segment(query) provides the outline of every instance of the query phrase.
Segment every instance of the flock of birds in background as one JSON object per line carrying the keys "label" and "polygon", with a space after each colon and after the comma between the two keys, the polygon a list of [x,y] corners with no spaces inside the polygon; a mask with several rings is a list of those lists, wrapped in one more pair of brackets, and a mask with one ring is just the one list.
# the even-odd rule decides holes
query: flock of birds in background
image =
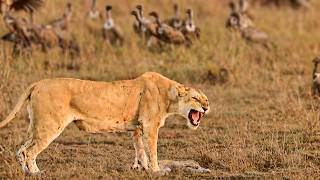
{"label": "flock of birds in background", "polygon": [[[35,23],[33,19],[33,12],[42,5],[43,0],[0,0],[1,10],[3,15],[4,22],[9,32],[0,39],[14,43],[13,55],[26,50],[32,50],[32,46],[40,46],[44,52],[55,46],[59,46],[64,52],[68,52],[72,55],[80,55],[80,47],[73,33],[69,31],[68,25],[72,18],[73,11],[71,1],[67,4],[65,12],[58,18],[50,21],[46,24],[42,25]],[[180,15],[178,4],[174,4],[174,13],[171,18],[163,20],[156,11],[149,12],[149,18],[144,16],[144,10],[142,5],[138,5],[131,13],[135,19],[133,27],[134,30],[143,40],[148,48],[156,45],[161,47],[165,44],[184,45],[188,47],[200,39],[200,28],[195,25],[193,15],[192,9],[187,9],[184,19]],[[230,0],[229,5],[231,12],[226,24],[227,28],[233,29],[240,33],[243,38],[249,42],[258,43],[270,49],[270,42],[267,34],[255,27],[253,15],[249,11],[249,0],[239,0],[237,4],[234,0]],[[102,27],[102,37],[107,44],[114,46],[119,46],[123,45],[125,39],[122,31],[112,16],[112,6],[108,5],[105,8],[105,21]],[[101,19],[103,16],[97,7],[97,0],[92,0],[88,16],[89,20]],[[11,10],[25,10],[30,14],[30,18],[12,17]],[[308,0],[289,0],[295,5],[307,7],[310,6]],[[273,2],[277,4],[284,1],[276,0],[260,0],[265,3]],[[250,0],[253,3],[258,0]]]}
{"label": "flock of birds in background", "polygon": [[[67,4],[65,12],[58,18],[50,21],[46,24],[42,25],[35,23],[33,17],[33,12],[42,5],[43,0],[0,0],[1,9],[3,16],[4,22],[9,32],[1,37],[2,40],[12,42],[13,44],[13,54],[18,54],[23,51],[32,50],[34,46],[40,46],[44,52],[55,46],[60,47],[64,52],[68,52],[72,55],[80,55],[80,47],[73,33],[69,31],[68,25],[72,18],[73,11],[71,1]],[[142,5],[138,5],[131,13],[135,19],[133,27],[134,31],[143,39],[147,47],[156,46],[162,46],[166,44],[183,45],[190,47],[196,41],[200,40],[200,28],[195,25],[193,15],[192,9],[187,9],[185,17],[181,17],[178,4],[174,4],[174,13],[172,17],[163,21],[156,11],[149,12],[149,18],[144,16],[144,10]],[[250,42],[259,43],[270,49],[270,42],[267,34],[261,31],[255,26],[253,17],[249,10],[249,0],[239,0],[237,4],[234,0],[230,0],[229,4],[231,12],[227,22],[227,27],[238,31],[244,39]],[[114,46],[119,46],[123,45],[125,39],[122,31],[112,16],[112,6],[108,5],[105,8],[105,21],[102,27],[102,37],[107,44]],[[88,20],[103,19],[103,16],[97,7],[97,0],[92,0],[88,15]],[[25,10],[30,14],[30,18],[13,17],[11,14],[12,10]],[[290,0],[293,4],[308,7],[308,0]],[[277,4],[284,1],[276,0],[259,0],[265,3],[273,2]],[[252,0],[251,3],[255,3],[256,0]]]}
{"label": "flock of birds in background", "polygon": [[[13,54],[19,53],[26,51],[30,52],[35,46],[39,46],[44,53],[51,48],[57,46],[61,48],[64,53],[69,53],[73,56],[78,56],[80,53],[80,47],[73,33],[69,31],[69,25],[73,11],[71,2],[67,3],[65,12],[59,18],[49,21],[46,25],[41,25],[34,22],[33,17],[33,12],[42,5],[43,0],[0,0],[1,13],[5,24],[9,32],[2,36],[1,39],[13,43]],[[184,46],[190,47],[195,41],[200,41],[200,29],[194,22],[193,9],[186,9],[184,19],[180,15],[179,5],[173,4],[174,13],[172,17],[163,21],[157,12],[153,11],[148,14],[150,18],[144,17],[144,10],[142,5],[137,5],[131,13],[135,20],[133,28],[136,33],[143,41],[147,47],[157,46],[161,47],[166,44]],[[273,4],[279,6],[289,2],[294,7],[303,8],[307,9],[311,6],[309,0],[250,0],[233,0],[229,0],[230,14],[226,23],[226,27],[233,30],[249,43],[259,44],[269,49],[272,47],[268,35],[256,27],[253,16],[249,11],[250,3],[255,3],[258,1],[263,4]],[[104,23],[102,26],[101,36],[108,45],[113,46],[122,46],[125,40],[122,29],[118,25],[112,16],[112,6],[108,5],[105,8],[105,15],[103,16],[97,7],[97,0],[91,0],[91,6],[87,15],[88,19],[93,20],[105,18]],[[320,96],[320,74],[317,70],[320,58],[315,58],[314,63],[312,94],[315,96]],[[213,79],[213,83],[223,83],[227,81],[228,77],[228,71],[222,67],[217,75],[208,71],[207,79]],[[10,12],[14,11],[24,10],[30,14],[30,18],[13,17]]]}
{"label": "flock of birds in background", "polygon": [[[9,32],[1,37],[2,40],[12,42],[13,44],[13,53],[15,54],[22,51],[31,50],[33,46],[40,46],[44,53],[54,46],[58,46],[65,52],[71,53],[71,55],[79,55],[80,51],[79,45],[73,33],[69,31],[68,27],[72,17],[72,4],[69,2],[66,7],[66,9],[62,16],[49,22],[45,25],[41,25],[34,22],[33,17],[33,12],[42,5],[42,0],[17,0],[16,3],[20,3],[19,8],[27,11],[31,16],[28,18],[12,17],[10,9],[14,9],[14,4],[9,5],[8,11],[4,12],[4,22]],[[154,11],[148,14],[154,19],[152,20],[143,16],[143,5],[137,5],[135,9],[131,13],[135,19],[135,22],[133,26],[135,32],[145,41],[147,46],[168,44],[183,45],[190,46],[196,40],[200,38],[200,29],[195,26],[193,19],[193,11],[190,9],[186,10],[186,19],[179,18],[179,9],[176,3],[174,7],[175,14],[172,18],[162,21],[158,13]],[[105,8],[105,21],[102,27],[102,37],[106,43],[112,46],[119,46],[123,45],[125,39],[121,28],[112,17],[112,6],[108,5]],[[88,15],[89,20],[102,19],[102,15],[96,6],[97,0],[93,0]]]}

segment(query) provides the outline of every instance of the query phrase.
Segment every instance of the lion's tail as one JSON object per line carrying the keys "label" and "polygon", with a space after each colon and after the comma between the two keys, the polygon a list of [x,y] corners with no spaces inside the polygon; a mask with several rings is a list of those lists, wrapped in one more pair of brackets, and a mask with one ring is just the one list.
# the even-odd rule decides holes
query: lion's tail
{"label": "lion's tail", "polygon": [[25,102],[30,96],[33,90],[37,83],[33,83],[35,84],[30,85],[27,89],[20,97],[17,104],[16,105],[13,110],[7,117],[4,121],[0,122],[0,128],[2,128],[8,124],[9,122],[15,118],[17,113],[18,113]]}

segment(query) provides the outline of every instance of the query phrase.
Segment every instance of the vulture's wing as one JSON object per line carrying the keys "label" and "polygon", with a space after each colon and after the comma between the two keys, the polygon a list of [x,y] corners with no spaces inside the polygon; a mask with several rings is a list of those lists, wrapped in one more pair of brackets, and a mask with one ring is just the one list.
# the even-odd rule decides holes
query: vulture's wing
{"label": "vulture's wing", "polygon": [[21,10],[28,11],[32,11],[38,8],[43,4],[43,0],[13,0],[11,5],[10,3],[9,5],[10,9],[17,11]]}

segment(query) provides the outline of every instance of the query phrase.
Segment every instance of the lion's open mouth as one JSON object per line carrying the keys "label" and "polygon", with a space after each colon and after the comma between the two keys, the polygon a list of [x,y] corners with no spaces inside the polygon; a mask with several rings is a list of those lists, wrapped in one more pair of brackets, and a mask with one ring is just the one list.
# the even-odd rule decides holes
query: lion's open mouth
{"label": "lion's open mouth", "polygon": [[203,113],[193,109],[191,109],[188,116],[190,123],[194,126],[198,126],[200,122],[201,117],[205,114]]}

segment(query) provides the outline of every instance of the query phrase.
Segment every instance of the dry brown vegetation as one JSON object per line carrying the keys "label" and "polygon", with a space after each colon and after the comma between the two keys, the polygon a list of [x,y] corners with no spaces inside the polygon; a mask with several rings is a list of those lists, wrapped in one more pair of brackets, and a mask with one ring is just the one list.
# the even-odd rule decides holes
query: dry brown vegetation
{"label": "dry brown vegetation", "polygon": [[[116,22],[123,28],[125,36],[124,46],[113,48],[103,44],[101,33],[102,22],[88,22],[85,17],[90,1],[76,0],[74,4],[75,13],[70,28],[76,35],[82,50],[80,58],[72,58],[61,53],[58,48],[45,53],[36,51],[30,56],[21,56],[14,59],[11,55],[12,44],[0,42],[0,120],[4,119],[16,102],[18,97],[29,84],[44,78],[67,77],[106,81],[133,78],[147,71],[155,71],[180,82],[203,89],[211,102],[212,111],[203,121],[198,131],[192,131],[186,128],[185,121],[178,117],[169,118],[165,126],[160,132],[158,147],[159,159],[170,159],[179,160],[192,159],[198,161],[202,166],[212,169],[210,174],[192,174],[175,171],[165,178],[241,178],[258,177],[271,178],[280,177],[298,179],[317,178],[320,174],[320,140],[319,101],[310,96],[312,64],[311,60],[320,53],[320,39],[319,2],[313,1],[313,7],[308,11],[301,11],[283,7],[281,10],[274,7],[255,7],[251,9],[258,27],[269,34],[274,46],[271,50],[248,44],[238,36],[225,29],[224,25],[229,12],[226,2],[221,0],[203,0],[177,1],[184,9],[190,7],[194,8],[196,24],[201,28],[201,41],[190,48],[179,47],[175,48],[167,47],[161,50],[155,49],[147,50],[132,29],[133,18],[128,14],[137,3],[143,3],[147,11],[158,10],[162,16],[168,17],[172,11],[172,1],[166,0],[161,1],[111,0],[107,2],[114,6],[113,15]],[[93,135],[79,131],[73,124],[38,157],[38,167],[46,172],[44,177],[65,179],[70,178],[82,179],[115,177],[138,179],[155,177],[149,173],[130,170],[134,157],[134,150],[129,133],[112,133]],[[15,153],[25,138],[28,123],[25,109],[19,117],[7,127],[0,130],[0,179],[19,179],[25,177],[15,159]],[[45,6],[36,13],[36,21],[45,23],[61,14],[67,0],[46,1]],[[211,68],[215,71],[220,68],[226,68],[229,72],[230,78],[226,84],[213,84],[203,81]],[[0,33],[4,34],[7,30],[1,24]],[[102,0],[99,5],[101,11],[105,8]]]}

